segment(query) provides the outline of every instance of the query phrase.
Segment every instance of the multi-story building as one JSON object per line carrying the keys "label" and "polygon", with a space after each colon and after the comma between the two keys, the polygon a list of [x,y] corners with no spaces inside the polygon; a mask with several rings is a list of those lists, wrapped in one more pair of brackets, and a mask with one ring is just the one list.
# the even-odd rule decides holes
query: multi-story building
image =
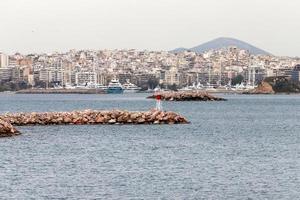
{"label": "multi-story building", "polygon": [[292,80],[296,82],[300,82],[300,65],[296,65],[292,71]]}
{"label": "multi-story building", "polygon": [[60,60],[58,61],[57,61],[51,64],[49,68],[49,73],[51,73],[51,79],[48,81],[51,82],[59,84],[64,85],[63,80],[64,72],[62,64],[62,61]]}
{"label": "multi-story building", "polygon": [[97,75],[97,83],[103,85],[107,85],[108,83],[107,76],[108,75],[100,72],[98,72]]}
{"label": "multi-story building", "polygon": [[180,75],[177,68],[175,67],[171,67],[169,70],[165,71],[164,76],[163,83],[166,85],[179,85],[180,81]]}
{"label": "multi-story building", "polygon": [[9,64],[9,56],[5,54],[0,52],[0,68],[7,67]]}
{"label": "multi-story building", "polygon": [[123,84],[127,82],[128,79],[131,83],[132,81],[133,77],[131,73],[119,73],[118,76],[118,78],[121,84]]}
{"label": "multi-story building", "polygon": [[38,80],[41,81],[48,83],[50,83],[52,79],[52,74],[48,69],[44,68],[42,69],[40,69],[38,75]]}
{"label": "multi-story building", "polygon": [[77,72],[75,76],[75,81],[76,85],[81,85],[92,84],[96,84],[97,82],[97,73],[95,72]]}
{"label": "multi-story building", "polygon": [[11,81],[12,79],[13,69],[15,68],[11,67],[1,67],[0,70],[0,81],[2,82]]}

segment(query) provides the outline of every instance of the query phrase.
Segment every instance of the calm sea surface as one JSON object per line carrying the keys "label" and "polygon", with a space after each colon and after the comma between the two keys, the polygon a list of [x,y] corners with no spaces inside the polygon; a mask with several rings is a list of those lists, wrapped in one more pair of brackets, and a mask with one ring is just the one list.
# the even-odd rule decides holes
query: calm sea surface
{"label": "calm sea surface", "polygon": [[[229,100],[225,102],[163,102],[164,109],[179,112],[190,120],[192,124],[184,125],[108,125],[78,126],[39,126],[17,127],[23,134],[17,137],[0,139],[0,199],[300,199],[300,95],[259,96],[223,95]],[[47,111],[63,111],[83,109],[108,109],[147,110],[155,106],[154,101],[145,99],[146,94],[102,95],[32,95],[0,94],[0,112]]]}

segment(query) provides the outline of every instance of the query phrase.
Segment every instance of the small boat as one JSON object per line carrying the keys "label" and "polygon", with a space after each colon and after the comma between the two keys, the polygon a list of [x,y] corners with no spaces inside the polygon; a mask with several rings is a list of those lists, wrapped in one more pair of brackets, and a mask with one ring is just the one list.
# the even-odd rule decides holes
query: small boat
{"label": "small boat", "polygon": [[133,93],[137,92],[141,90],[141,88],[137,86],[136,85],[129,82],[129,80],[125,80],[127,81],[124,85],[123,83],[123,88],[125,93]]}
{"label": "small boat", "polygon": [[121,94],[125,91],[124,90],[121,84],[118,79],[112,79],[107,88],[107,93],[110,94]]}
{"label": "small boat", "polygon": [[246,90],[250,90],[255,88],[255,86],[254,85],[246,84],[242,82],[241,84],[236,84],[234,87],[235,89],[241,91]]}
{"label": "small boat", "polygon": [[72,84],[66,83],[68,84],[65,84],[64,88],[67,89],[76,89],[76,87],[71,85]]}
{"label": "small boat", "polygon": [[181,91],[188,91],[199,90],[203,90],[203,86],[204,87],[201,83],[198,83],[196,86],[196,83],[193,83],[193,85],[187,86],[180,89],[178,90]]}

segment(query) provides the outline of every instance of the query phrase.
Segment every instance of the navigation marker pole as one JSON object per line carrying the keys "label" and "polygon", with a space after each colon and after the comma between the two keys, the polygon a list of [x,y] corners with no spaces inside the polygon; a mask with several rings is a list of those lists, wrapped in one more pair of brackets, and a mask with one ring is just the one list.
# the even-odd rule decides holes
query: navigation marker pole
{"label": "navigation marker pole", "polygon": [[156,97],[156,110],[161,111],[162,109],[161,99],[161,95],[159,94],[157,94]]}

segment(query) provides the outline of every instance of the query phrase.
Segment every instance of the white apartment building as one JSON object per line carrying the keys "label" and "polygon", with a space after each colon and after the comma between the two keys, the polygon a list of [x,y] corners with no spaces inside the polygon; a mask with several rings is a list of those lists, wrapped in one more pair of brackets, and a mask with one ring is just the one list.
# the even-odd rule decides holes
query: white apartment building
{"label": "white apartment building", "polygon": [[165,71],[164,84],[171,85],[175,84],[178,85],[179,85],[180,81],[179,76],[180,78],[180,75],[177,68],[176,67],[172,67],[172,68],[169,69],[171,70]]}
{"label": "white apartment building", "polygon": [[40,69],[39,74],[39,79],[40,81],[49,82],[52,80],[52,75],[51,77],[52,73],[47,69]]}
{"label": "white apartment building", "polygon": [[64,71],[63,69],[62,62],[60,59],[60,61],[52,63],[50,68],[49,69],[49,70],[51,74],[51,79],[48,81],[53,82],[59,82],[63,85],[62,81],[63,82]]}
{"label": "white apartment building", "polygon": [[75,81],[76,85],[86,85],[88,83],[92,84],[96,84],[97,82],[97,73],[95,72],[77,72],[75,75]]}
{"label": "white apartment building", "polygon": [[5,54],[0,52],[0,68],[7,67],[9,64],[9,56]]}

